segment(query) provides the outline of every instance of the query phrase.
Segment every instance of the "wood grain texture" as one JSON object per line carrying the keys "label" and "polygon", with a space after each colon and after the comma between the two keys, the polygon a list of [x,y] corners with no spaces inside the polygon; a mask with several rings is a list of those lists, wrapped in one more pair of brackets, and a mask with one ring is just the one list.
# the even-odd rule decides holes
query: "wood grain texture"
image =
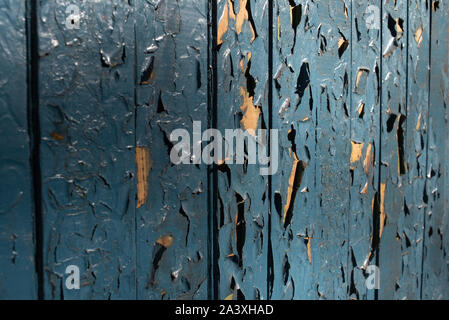
{"label": "wood grain texture", "polygon": [[[199,0],[165,0],[161,1],[136,1],[136,18],[135,33],[137,41],[136,52],[136,107],[137,111],[136,120],[137,127],[136,144],[137,148],[146,148],[152,161],[152,167],[148,177],[148,196],[145,203],[137,209],[137,298],[142,299],[206,299],[208,295],[208,266],[209,262],[208,247],[208,204],[207,191],[208,185],[207,166],[201,163],[174,165],[170,159],[170,151],[176,141],[170,141],[170,134],[176,129],[185,129],[192,136],[194,121],[199,121],[203,130],[207,130],[208,120],[207,89],[208,85],[207,52],[207,2]],[[192,137],[191,144],[201,144],[201,138]]]}
{"label": "wood grain texture", "polygon": [[35,271],[34,212],[33,208],[32,179],[30,163],[30,134],[28,126],[27,101],[28,88],[27,83],[27,53],[25,1],[7,0],[0,3],[0,136],[0,256],[0,299],[35,299],[37,295],[37,276]]}
{"label": "wood grain texture", "polygon": [[[118,0],[110,2],[78,2],[81,15],[79,29],[69,29],[66,24],[68,6],[74,1],[40,1],[39,11],[40,101],[40,116],[42,127],[41,157],[43,186],[45,299],[130,299],[136,296],[135,206],[136,166],[134,145],[135,139],[134,108],[134,7],[129,3]],[[68,265],[78,265],[81,275],[81,290],[67,290],[65,283],[65,270]]]}

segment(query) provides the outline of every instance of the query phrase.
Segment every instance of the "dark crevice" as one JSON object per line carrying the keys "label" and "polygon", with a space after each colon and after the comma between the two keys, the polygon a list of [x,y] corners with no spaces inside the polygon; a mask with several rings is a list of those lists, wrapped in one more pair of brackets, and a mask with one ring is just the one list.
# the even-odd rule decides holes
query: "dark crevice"
{"label": "dark crevice", "polygon": [[[378,165],[378,172],[377,191],[375,194],[373,206],[373,223],[372,230],[373,228],[372,242],[371,246],[370,261],[375,255],[375,263],[378,268],[379,266],[379,246],[378,246],[380,239],[379,240],[380,220],[380,194],[382,178],[382,165]],[[383,99],[382,95],[383,89],[381,80],[383,76],[383,59],[382,50],[380,50],[379,55],[380,65],[375,67],[375,73],[376,73],[379,103],[379,126],[380,130],[378,138],[379,142],[378,143],[379,148],[378,149],[379,153],[378,158],[380,163],[382,163],[382,145],[383,111]],[[380,43],[383,44],[383,22],[380,25]],[[374,300],[379,300],[379,290],[375,288],[374,295]],[[383,4],[380,7],[380,16],[383,17]]]}
{"label": "dark crevice", "polygon": [[248,16],[248,22],[250,23],[251,27],[254,32],[254,41],[258,36],[258,35],[255,22],[252,15],[251,6],[251,1],[247,1],[246,6],[246,8]]}
{"label": "dark crevice", "polygon": [[292,28],[294,32],[293,39],[293,44],[291,49],[291,53],[293,54],[295,49],[297,32],[297,28],[301,21],[302,15],[302,6],[301,4],[297,5],[295,3],[293,0],[289,0],[290,7],[291,13],[291,22]]}
{"label": "dark crevice", "polygon": [[277,213],[280,218],[281,218],[282,214],[282,198],[280,192],[275,192],[274,197],[274,205]]}
{"label": "dark crevice", "polygon": [[245,201],[241,195],[237,193],[235,193],[237,209],[237,214],[235,223],[236,225],[236,243],[238,258],[239,267],[243,267],[243,249],[245,242],[246,229],[245,212]]}
{"label": "dark crevice", "polygon": [[296,130],[294,128],[293,124],[291,124],[291,128],[288,132],[288,133],[287,137],[291,144],[292,151],[296,156],[297,154],[296,144],[295,142],[296,134]]}
{"label": "dark crevice", "polygon": [[[274,6],[273,1],[269,1],[268,8],[268,119],[269,139],[271,139],[271,129],[273,129],[273,80],[273,32],[274,24],[273,13]],[[273,291],[274,279],[274,263],[272,243],[271,239],[272,217],[272,176],[268,175],[268,203],[269,207],[268,216],[268,238],[267,271],[267,299],[271,299]],[[280,90],[280,86],[278,82],[275,82],[278,93]],[[268,154],[271,154],[270,142],[268,144]]]}
{"label": "dark crevice", "polygon": [[[218,168],[216,164],[208,166],[208,190],[209,196],[208,209],[209,213],[208,224],[208,249],[209,253],[208,272],[208,299],[219,299],[220,295],[219,288],[220,276],[219,261],[218,222],[217,211],[218,213]],[[217,29],[218,25],[217,10],[217,2],[212,0],[208,0],[208,52],[207,56],[208,74],[208,81],[207,85],[208,89],[208,128],[217,128],[217,90],[218,86],[217,71],[217,55],[219,48],[217,45]]]}
{"label": "dark crevice", "polygon": [[389,116],[389,117],[386,124],[387,124],[387,132],[390,133],[393,129],[395,122],[397,118],[397,115],[392,113]]}
{"label": "dark crevice", "polygon": [[190,222],[191,222],[189,217],[185,211],[182,205],[182,203],[179,210],[179,212],[185,219],[186,217],[187,223],[187,227],[185,239],[185,246],[188,247],[188,238],[190,231]]}
{"label": "dark crevice", "polygon": [[300,105],[305,92],[310,83],[310,73],[309,64],[308,62],[304,62],[301,66],[299,75],[297,79],[296,90],[295,92],[298,96],[298,101],[296,107],[297,109],[299,105]]}
{"label": "dark crevice", "polygon": [[164,105],[162,99],[162,91],[160,91],[159,94],[157,106],[157,113],[167,113],[167,110]]}
{"label": "dark crevice", "polygon": [[254,97],[255,94],[256,82],[254,78],[250,73],[251,65],[251,60],[249,60],[247,64],[247,67],[244,75],[246,79],[246,83],[247,91],[249,95],[249,97]]}
{"label": "dark crevice", "polygon": [[[429,122],[430,112],[429,112],[431,103],[430,102],[431,94],[430,90],[431,86],[431,77],[432,73],[431,69],[432,65],[432,45],[433,13],[433,9],[439,7],[439,1],[435,1],[433,6],[431,0],[430,6],[427,6],[429,13],[429,39],[428,62],[428,83],[427,81],[428,89],[428,93],[427,100],[428,98],[427,113],[426,117],[427,119],[427,125]],[[423,240],[421,256],[422,258],[421,262],[420,293],[420,299],[423,299],[424,275],[424,263],[425,255],[426,241],[425,232],[427,227],[426,222],[426,218],[428,211],[427,203],[428,199],[427,192],[427,178],[424,184],[424,194],[423,199],[426,206],[425,206],[422,219],[423,223]],[[425,174],[427,175],[429,168],[429,137],[430,133],[427,133],[426,140],[426,161]]]}
{"label": "dark crevice", "polygon": [[196,60],[196,75],[197,89],[198,91],[201,87],[202,85],[201,76],[202,78],[201,71],[201,64],[199,60]]}
{"label": "dark crevice", "polygon": [[405,131],[403,127],[404,121],[405,123],[406,117],[402,114],[399,118],[397,132],[398,153],[399,169],[399,173],[402,175],[406,173],[407,171],[407,164],[405,158]]}
{"label": "dark crevice", "polygon": [[283,277],[284,285],[286,285],[290,275],[290,263],[289,263],[287,254],[284,255],[283,268]]}
{"label": "dark crevice", "polygon": [[39,113],[39,52],[38,15],[37,1],[29,0],[26,3],[27,52],[27,102],[28,130],[30,137],[30,148],[31,150],[30,163],[32,174],[34,210],[34,230],[35,252],[34,258],[35,270],[37,277],[37,296],[39,300],[44,299],[44,263],[43,240],[42,192],[42,182],[40,160],[40,147],[41,135]]}

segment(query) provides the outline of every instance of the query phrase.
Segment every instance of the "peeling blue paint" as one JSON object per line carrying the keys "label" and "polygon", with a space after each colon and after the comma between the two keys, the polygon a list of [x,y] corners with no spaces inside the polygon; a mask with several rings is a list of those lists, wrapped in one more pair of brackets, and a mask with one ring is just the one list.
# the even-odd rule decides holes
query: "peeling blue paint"
{"label": "peeling blue paint", "polygon": [[[38,1],[32,8],[30,1],[5,1],[0,6],[0,109],[0,150],[0,298],[93,299],[440,299],[449,297],[448,240],[448,110],[448,4],[442,1],[343,0],[339,1],[281,0],[272,1],[236,0],[207,1],[189,0]],[[271,177],[259,175],[259,165],[233,165],[224,163],[175,166],[170,160],[170,134],[175,128],[192,131],[193,121],[200,121],[203,129],[279,129],[279,172]],[[70,290],[64,285],[69,264],[80,267],[80,290]],[[365,285],[372,265],[380,269],[380,288],[374,291]],[[67,15],[78,5],[80,18]]]}

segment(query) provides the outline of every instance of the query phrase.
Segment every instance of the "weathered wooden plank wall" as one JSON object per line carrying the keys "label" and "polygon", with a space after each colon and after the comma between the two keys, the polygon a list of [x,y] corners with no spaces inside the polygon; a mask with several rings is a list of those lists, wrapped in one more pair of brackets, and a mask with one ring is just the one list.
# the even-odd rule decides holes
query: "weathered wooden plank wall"
{"label": "weathered wooden plank wall", "polygon": [[[20,0],[0,4],[1,128],[0,155],[0,298],[95,299],[449,299],[448,238],[448,165],[449,131],[447,106],[449,91],[449,7],[447,2],[418,0],[399,1],[373,0],[308,1],[304,0],[136,0],[132,1]],[[174,129],[194,130],[194,122],[201,125],[200,131],[217,127],[223,136],[195,137],[189,142],[199,148],[218,138],[225,144],[234,143],[225,137],[225,129],[277,129],[279,134],[279,168],[273,176],[260,175],[261,164],[249,164],[248,143],[257,136],[250,135],[245,146],[245,164],[230,164],[236,154],[214,153],[219,165],[198,161],[194,154],[185,154],[194,164],[174,165],[169,156],[178,136],[170,137]],[[69,290],[65,284],[67,266],[78,265],[81,275],[81,290]],[[366,282],[374,267],[380,270],[380,289],[369,289]]]}

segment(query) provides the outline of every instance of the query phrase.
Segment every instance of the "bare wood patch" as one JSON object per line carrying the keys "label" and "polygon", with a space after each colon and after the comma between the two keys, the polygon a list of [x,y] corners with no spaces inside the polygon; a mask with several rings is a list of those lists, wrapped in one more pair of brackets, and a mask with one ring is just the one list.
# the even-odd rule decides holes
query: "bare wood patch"
{"label": "bare wood patch", "polygon": [[144,147],[136,147],[136,152],[137,174],[137,201],[136,208],[139,208],[146,203],[148,195],[148,177],[152,167],[152,160],[150,156],[148,148]]}

